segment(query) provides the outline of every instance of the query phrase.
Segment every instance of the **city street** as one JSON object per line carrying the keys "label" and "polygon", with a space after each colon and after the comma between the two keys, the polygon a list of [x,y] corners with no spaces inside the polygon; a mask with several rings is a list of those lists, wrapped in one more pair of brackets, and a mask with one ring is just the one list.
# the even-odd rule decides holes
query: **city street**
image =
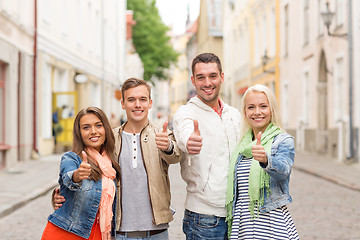
{"label": "city street", "polygon": [[[307,240],[318,239],[351,240],[360,239],[360,209],[356,206],[360,199],[360,192],[351,190],[302,172],[298,170],[294,170],[292,174],[290,190],[293,197],[293,203],[288,205],[301,238]],[[0,219],[0,240],[29,240],[40,239],[42,231],[46,223],[46,219],[48,215],[52,210],[50,203],[50,192],[45,195],[34,200],[28,204],[14,212]],[[172,196],[172,205],[176,210],[175,219],[170,225],[169,235],[171,240],[180,240],[185,239],[181,229],[183,213],[184,209],[183,205],[185,196],[185,185],[180,176],[179,169],[179,165],[172,165],[170,169]]]}

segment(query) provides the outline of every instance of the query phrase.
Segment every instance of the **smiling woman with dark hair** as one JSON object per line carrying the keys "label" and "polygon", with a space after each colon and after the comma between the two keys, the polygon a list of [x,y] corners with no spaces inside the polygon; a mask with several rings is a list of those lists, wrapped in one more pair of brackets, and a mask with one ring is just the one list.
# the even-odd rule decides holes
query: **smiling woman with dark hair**
{"label": "smiling woman with dark hair", "polygon": [[80,111],[75,118],[73,129],[73,142],[72,151],[64,154],[61,159],[59,179],[60,189],[60,193],[66,200],[61,207],[48,217],[48,222],[42,236],[42,240],[77,240],[84,239],[101,240],[106,240],[111,238],[110,234],[113,226],[115,206],[114,202],[116,191],[116,183],[120,176],[120,167],[116,161],[116,157],[114,153],[115,145],[115,141],[113,133],[108,120],[104,112],[100,109],[96,107],[89,107]]}

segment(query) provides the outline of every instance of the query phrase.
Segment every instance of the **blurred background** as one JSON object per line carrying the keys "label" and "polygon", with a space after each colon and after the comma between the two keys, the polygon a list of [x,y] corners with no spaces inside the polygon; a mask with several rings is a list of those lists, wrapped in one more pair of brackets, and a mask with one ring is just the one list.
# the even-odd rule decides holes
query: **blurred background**
{"label": "blurred background", "polygon": [[[285,130],[294,136],[297,150],[295,163],[291,177],[291,191],[294,201],[289,207],[300,235],[302,239],[360,239],[360,211],[356,204],[360,199],[359,129],[360,123],[360,1],[352,0],[123,0],[0,0],[0,239],[40,239],[47,217],[53,210],[50,204],[51,191],[57,185],[60,155],[71,148],[73,119],[79,110],[92,105],[103,108],[114,127],[127,120],[121,105],[121,85],[129,77],[143,78],[152,85],[152,97],[154,103],[148,118],[160,126],[167,120],[171,123],[172,117],[179,106],[184,104],[196,93],[190,81],[192,59],[201,52],[213,52],[221,58],[225,79],[220,95],[225,102],[237,108],[245,91],[254,84],[265,84],[273,90],[279,102]],[[180,175],[179,164],[170,166],[172,205],[177,211],[169,227],[170,239],[177,240],[185,238],[181,228],[186,190]]]}
{"label": "blurred background", "polygon": [[360,108],[360,69],[360,2],[348,0],[315,1],[267,0],[199,0],[195,1],[141,0],[51,0],[0,0],[0,168],[10,168],[19,162],[65,151],[71,146],[71,134],[74,117],[80,109],[92,105],[101,107],[107,114],[115,127],[125,121],[125,115],[121,107],[121,85],[129,77],[143,78],[153,85],[152,96],[154,103],[150,116],[151,120],[162,122],[171,119],[177,108],[195,94],[190,81],[191,72],[190,65],[194,56],[202,52],[213,52],[222,59],[225,81],[222,88],[221,95],[225,102],[238,108],[243,94],[249,86],[260,83],[268,86],[274,91],[280,104],[285,129],[296,138],[297,151],[326,155],[335,158],[340,162],[358,163]]}

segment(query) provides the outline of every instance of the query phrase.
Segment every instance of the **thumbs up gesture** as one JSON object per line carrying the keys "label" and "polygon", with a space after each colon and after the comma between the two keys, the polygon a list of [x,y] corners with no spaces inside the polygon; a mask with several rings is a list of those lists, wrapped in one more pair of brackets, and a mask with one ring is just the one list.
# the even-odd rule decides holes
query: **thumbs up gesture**
{"label": "thumbs up gesture", "polygon": [[158,150],[159,149],[163,151],[165,151],[169,148],[170,142],[168,135],[167,129],[168,123],[168,121],[166,121],[163,125],[162,131],[156,133],[155,139]]}
{"label": "thumbs up gesture", "polygon": [[78,182],[82,181],[83,179],[87,179],[90,177],[91,171],[91,166],[88,162],[87,156],[85,152],[83,150],[82,153],[83,160],[79,167],[73,174],[73,181],[77,183]]}
{"label": "thumbs up gesture", "polygon": [[197,120],[194,120],[194,130],[192,134],[190,136],[187,142],[187,145],[186,145],[188,153],[191,154],[199,154],[201,150],[202,144],[202,136],[201,138],[198,122]]}
{"label": "thumbs up gesture", "polygon": [[266,153],[264,148],[261,144],[261,140],[262,132],[260,131],[257,135],[256,137],[257,141],[256,145],[252,146],[252,154],[254,159],[262,163],[265,163],[265,165],[268,161]]}

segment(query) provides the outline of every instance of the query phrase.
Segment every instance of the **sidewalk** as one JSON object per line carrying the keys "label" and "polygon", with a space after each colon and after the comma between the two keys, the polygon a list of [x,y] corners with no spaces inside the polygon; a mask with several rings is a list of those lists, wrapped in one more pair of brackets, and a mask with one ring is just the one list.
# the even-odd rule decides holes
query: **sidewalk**
{"label": "sidewalk", "polygon": [[[46,193],[57,185],[59,169],[59,164],[61,159],[61,155],[49,155],[51,156],[42,157],[38,160],[30,160],[18,163],[13,169],[4,169],[0,170],[0,218],[10,213],[36,198]],[[49,196],[49,205],[50,203],[50,194]]]}
{"label": "sidewalk", "polygon": [[[8,214],[36,198],[46,193],[57,185],[59,166],[61,155],[53,155],[42,157],[38,160],[30,160],[23,163],[19,163],[15,169],[7,170],[0,170],[0,218]],[[344,163],[340,163],[336,159],[323,156],[319,156],[301,153],[297,153],[295,161],[294,169],[300,170],[356,191],[360,191],[360,163],[348,165]]]}
{"label": "sidewalk", "polygon": [[319,155],[315,155],[304,153],[296,153],[294,168],[295,169],[305,172],[324,179],[332,182],[347,188],[360,192],[360,163],[347,164],[343,162],[338,161],[337,159],[326,156]]}

